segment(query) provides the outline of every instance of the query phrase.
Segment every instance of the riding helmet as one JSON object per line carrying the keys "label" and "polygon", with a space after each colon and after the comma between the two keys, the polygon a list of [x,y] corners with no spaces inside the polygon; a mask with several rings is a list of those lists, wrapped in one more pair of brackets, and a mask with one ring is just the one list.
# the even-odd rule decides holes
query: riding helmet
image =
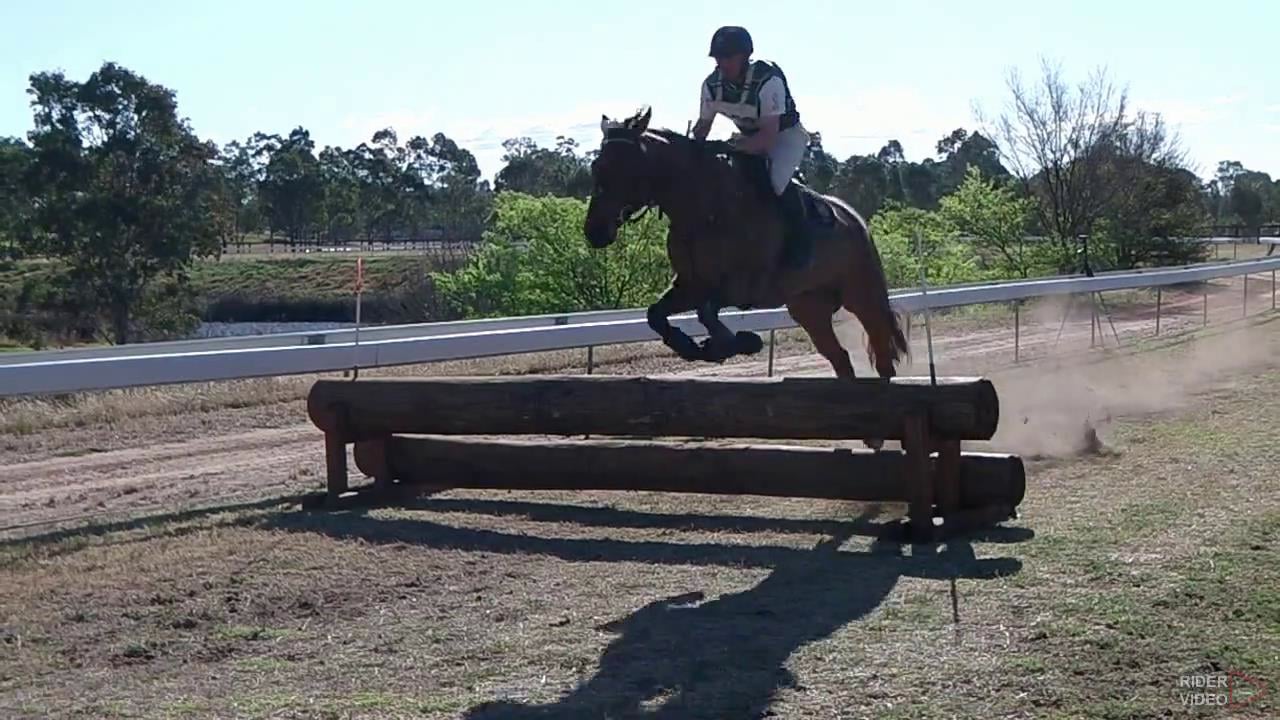
{"label": "riding helmet", "polygon": [[751,36],[745,28],[738,26],[725,26],[720,28],[715,32],[711,41],[709,57],[722,57],[741,53],[749,55],[753,53],[753,44]]}

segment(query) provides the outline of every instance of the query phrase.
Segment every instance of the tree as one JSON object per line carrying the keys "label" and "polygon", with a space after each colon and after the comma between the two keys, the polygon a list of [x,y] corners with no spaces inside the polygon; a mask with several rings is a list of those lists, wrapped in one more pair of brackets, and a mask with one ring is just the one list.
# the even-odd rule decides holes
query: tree
{"label": "tree", "polygon": [[308,131],[298,126],[286,137],[256,133],[252,139],[256,153],[265,163],[258,186],[258,193],[264,214],[272,232],[284,231],[291,245],[298,243],[324,223],[324,189],[320,164],[314,153],[314,144]]}
{"label": "tree", "polygon": [[[1008,164],[1029,195],[1037,198],[1036,211],[1041,226],[1057,243],[1064,262],[1073,256],[1077,237],[1090,234],[1105,213],[1113,193],[1135,179],[1134,173],[1145,164],[1170,168],[1179,166],[1183,158],[1172,137],[1166,134],[1159,118],[1140,114],[1131,120],[1128,110],[1127,93],[1116,89],[1101,70],[1073,90],[1062,78],[1060,69],[1043,61],[1039,86],[1025,88],[1016,70],[1009,73],[1010,105],[996,124],[1000,157]],[[1113,162],[1122,155],[1127,162]]]}
{"label": "tree", "polygon": [[995,144],[980,132],[970,133],[963,128],[959,128],[937,142],[936,149],[941,159],[941,167],[939,171],[939,196],[945,196],[955,191],[966,178],[970,168],[977,168],[982,176],[998,184],[1004,184],[1013,180],[1013,176],[1001,162],[999,150]]}
{"label": "tree", "polygon": [[878,211],[890,196],[890,182],[885,167],[877,157],[855,155],[850,157],[840,164],[831,182],[831,192],[852,205],[856,211],[866,219],[870,219]]}
{"label": "tree", "polygon": [[496,191],[512,191],[535,195],[552,195],[585,199],[591,191],[590,154],[581,157],[577,152],[577,143],[573,139],[560,136],[555,149],[541,148],[528,137],[509,139],[502,144],[506,152],[502,158],[506,165],[496,174],[494,187]]}
{"label": "tree", "polygon": [[226,199],[215,164],[216,146],[200,140],[177,112],[175,93],[109,61],[82,82],[69,81],[61,72],[41,72],[29,76],[35,127],[28,135],[35,155],[28,189],[38,202],[32,216],[40,249],[66,261],[72,282],[99,312],[106,314],[116,343],[130,342],[132,314],[156,280],[169,280],[180,289],[185,283],[185,271],[193,257],[218,252]]}
{"label": "tree", "polygon": [[221,162],[226,185],[233,211],[233,237],[236,242],[243,242],[248,234],[260,230],[263,222],[263,212],[259,196],[258,188],[263,176],[263,165],[258,159],[251,144],[232,141],[225,146],[221,153]]}
{"label": "tree", "polygon": [[27,227],[32,211],[31,199],[25,185],[25,179],[33,159],[32,150],[19,138],[0,138],[0,257],[15,258],[21,256]]}
{"label": "tree", "polygon": [[1181,153],[1170,139],[1160,116],[1137,112],[1133,119],[1125,121],[1120,130],[1100,143],[1097,153],[1096,184],[1104,195],[1100,214],[1092,230],[1098,241],[1093,244],[1105,264],[1120,269],[1156,264],[1190,262],[1203,257],[1203,247],[1186,241],[1207,218],[1201,208],[1199,179],[1183,166]]}
{"label": "tree", "polygon": [[470,241],[479,239],[492,204],[492,195],[487,182],[480,180],[480,171],[474,155],[443,134],[437,132],[429,142],[425,137],[415,137],[408,143],[410,168],[422,179],[433,195],[430,214],[432,222],[452,239]]}
{"label": "tree", "polygon": [[963,181],[955,192],[941,199],[940,216],[960,235],[969,237],[975,248],[985,255],[989,264],[997,269],[1001,277],[1028,277],[1044,269],[1043,252],[1035,243],[1028,249],[1026,239],[1027,220],[1033,211],[1031,200],[1017,196],[1009,187],[1000,185],[984,177],[976,165],[970,165]]}
{"label": "tree", "polygon": [[823,149],[821,134],[815,130],[811,135],[811,139],[799,167],[800,172],[809,186],[819,192],[829,192],[839,167],[838,161]]}

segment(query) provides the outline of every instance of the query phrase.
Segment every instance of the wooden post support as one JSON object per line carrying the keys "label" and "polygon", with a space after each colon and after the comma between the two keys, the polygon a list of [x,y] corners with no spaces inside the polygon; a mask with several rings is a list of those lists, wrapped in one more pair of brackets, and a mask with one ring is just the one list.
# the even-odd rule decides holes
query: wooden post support
{"label": "wooden post support", "polygon": [[325,431],[327,498],[331,501],[337,499],[349,490],[349,482],[346,451],[348,423],[348,407],[342,403],[335,403],[330,406],[330,412],[334,422],[334,427]]}
{"label": "wooden post support", "polygon": [[[961,483],[960,479],[962,455],[961,450],[961,442],[957,440],[941,440],[936,442],[937,460],[935,465],[934,490],[938,515],[944,519],[944,524],[961,506]],[[949,526],[943,530],[950,530]]]}
{"label": "wooden post support", "polygon": [[770,377],[774,377],[774,364],[776,337],[776,331],[772,328],[769,332],[769,346],[768,353],[767,376]]}
{"label": "wooden post support", "polygon": [[904,477],[908,490],[909,503],[908,514],[910,536],[914,542],[930,542],[934,536],[933,513],[934,485],[929,466],[929,435],[927,422],[923,413],[914,412],[905,417],[901,443],[906,456]]}

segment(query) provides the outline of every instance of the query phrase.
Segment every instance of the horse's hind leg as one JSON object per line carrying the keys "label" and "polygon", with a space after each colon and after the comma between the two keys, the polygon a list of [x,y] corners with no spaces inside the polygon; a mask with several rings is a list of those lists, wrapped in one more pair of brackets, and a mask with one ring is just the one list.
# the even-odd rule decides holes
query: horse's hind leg
{"label": "horse's hind leg", "polygon": [[[823,355],[833,367],[837,377],[852,379],[856,376],[848,351],[841,344],[834,330],[833,319],[834,313],[840,308],[840,302],[825,294],[806,293],[791,300],[788,304],[788,309],[791,315],[805,330],[810,337],[819,353]],[[884,440],[877,438],[864,439],[864,445],[874,450],[878,450],[883,447]]]}
{"label": "horse's hind leg", "polygon": [[840,304],[835,298],[825,294],[815,293],[806,293],[790,299],[787,304],[788,310],[793,319],[806,331],[818,352],[830,363],[837,376],[841,378],[852,378],[856,376],[847,350],[843,347],[835,333],[832,321],[833,316]]}

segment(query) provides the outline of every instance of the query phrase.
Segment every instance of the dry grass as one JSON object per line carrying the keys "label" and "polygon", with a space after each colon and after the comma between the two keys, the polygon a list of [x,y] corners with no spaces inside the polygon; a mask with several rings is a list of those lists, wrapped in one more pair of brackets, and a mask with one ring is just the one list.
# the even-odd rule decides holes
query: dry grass
{"label": "dry grass", "polygon": [[[880,532],[897,510],[826,502],[649,494],[450,492],[406,507],[308,514],[286,499],[6,542],[0,555],[0,712],[11,717],[515,718],[520,717],[1034,717],[1039,718],[1276,717],[1280,672],[1280,487],[1274,482],[1280,451],[1267,429],[1280,407],[1279,337],[1274,320],[1092,357],[1088,362],[1049,361],[991,372],[1002,395],[1002,432],[994,445],[1016,450],[1096,420],[1107,452],[1082,457],[1051,453],[1031,463],[1022,519],[942,546],[898,544]],[[1237,711],[1183,705],[1180,677],[1238,671],[1270,682],[1270,693]]]}

